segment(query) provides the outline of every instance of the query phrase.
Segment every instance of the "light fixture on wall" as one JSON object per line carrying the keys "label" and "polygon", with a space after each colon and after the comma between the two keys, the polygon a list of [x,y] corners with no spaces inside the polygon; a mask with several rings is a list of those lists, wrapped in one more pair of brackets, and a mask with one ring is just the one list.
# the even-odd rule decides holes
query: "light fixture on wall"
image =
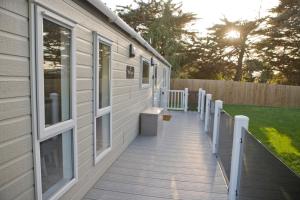
{"label": "light fixture on wall", "polygon": [[131,58],[135,57],[135,52],[136,48],[132,45],[134,44],[130,44],[129,47],[129,57]]}
{"label": "light fixture on wall", "polygon": [[157,64],[154,58],[152,56],[151,58],[151,66],[153,66]]}

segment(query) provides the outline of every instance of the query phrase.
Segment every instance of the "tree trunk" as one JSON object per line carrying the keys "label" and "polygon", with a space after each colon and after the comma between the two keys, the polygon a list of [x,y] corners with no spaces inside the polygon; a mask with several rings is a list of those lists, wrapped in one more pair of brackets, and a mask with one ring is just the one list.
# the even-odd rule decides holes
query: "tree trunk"
{"label": "tree trunk", "polygon": [[245,38],[242,42],[240,52],[239,51],[238,64],[236,70],[236,75],[235,73],[234,81],[241,81],[242,77],[243,68],[242,70],[243,64],[243,59],[245,52],[246,46],[245,42],[246,44],[246,40]]}

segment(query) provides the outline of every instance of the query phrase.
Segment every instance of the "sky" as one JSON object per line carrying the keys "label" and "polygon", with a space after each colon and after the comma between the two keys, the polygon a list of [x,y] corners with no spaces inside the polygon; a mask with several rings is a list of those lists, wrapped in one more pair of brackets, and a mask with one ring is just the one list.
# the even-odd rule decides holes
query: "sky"
{"label": "sky", "polygon": [[[230,20],[247,20],[256,19],[267,15],[269,10],[274,7],[278,4],[278,0],[174,0],[174,2],[182,2],[184,12],[192,12],[196,14],[199,19],[189,28],[196,31],[197,31],[201,34],[206,34],[206,29],[212,26],[216,23],[220,22],[220,19],[225,17]],[[127,5],[131,4],[134,0],[124,0],[120,1],[114,0],[103,0],[104,3],[114,11],[117,5]]]}

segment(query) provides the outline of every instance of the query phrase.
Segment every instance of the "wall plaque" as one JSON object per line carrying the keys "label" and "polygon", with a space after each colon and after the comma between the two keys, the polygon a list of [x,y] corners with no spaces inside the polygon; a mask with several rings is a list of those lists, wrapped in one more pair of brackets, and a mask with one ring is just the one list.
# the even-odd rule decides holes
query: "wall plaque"
{"label": "wall plaque", "polygon": [[126,68],[126,79],[134,79],[134,67],[132,66],[127,65]]}

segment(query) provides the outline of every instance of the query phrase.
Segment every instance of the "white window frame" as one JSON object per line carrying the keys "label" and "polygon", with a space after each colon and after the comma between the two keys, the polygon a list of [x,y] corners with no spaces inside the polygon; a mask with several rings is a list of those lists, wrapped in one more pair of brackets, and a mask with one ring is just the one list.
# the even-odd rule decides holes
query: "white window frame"
{"label": "white window frame", "polygon": [[163,88],[167,88],[167,68],[165,67],[163,67]]}
{"label": "white window frame", "polygon": [[[94,133],[93,137],[94,141],[94,166],[98,163],[111,151],[112,147],[112,88],[112,71],[111,67],[112,59],[112,41],[100,35],[96,32],[93,32],[94,38],[94,60],[93,65],[94,71],[93,69],[94,75],[94,123]],[[99,61],[99,43],[106,45],[110,47],[109,73],[109,106],[99,109],[99,71],[98,67]],[[110,118],[109,136],[110,140],[110,147],[106,149],[98,155],[97,154],[97,145],[96,147],[97,142],[96,133],[97,135],[96,128],[97,118],[102,117],[107,114],[109,114]]]}
{"label": "white window frame", "polygon": [[[31,29],[30,37],[31,39],[31,72],[32,82],[31,80],[32,88],[32,112],[34,121],[33,124],[33,130],[35,133],[33,137],[35,161],[35,180],[36,198],[39,200],[43,200],[41,166],[40,153],[40,143],[55,136],[65,133],[67,131],[72,131],[73,162],[73,170],[74,177],[66,184],[54,193],[48,200],[57,200],[73,186],[75,185],[78,180],[78,169],[77,146],[76,105],[76,79],[75,38],[75,34],[74,30],[76,23],[60,15],[32,3],[30,7]],[[70,30],[71,32],[71,44],[70,53],[71,57],[70,64],[70,91],[71,111],[70,119],[47,127],[45,127],[44,79],[43,58],[43,19],[46,19]]]}
{"label": "white window frame", "polygon": [[[145,58],[146,57],[141,56],[141,62],[140,66],[141,64],[140,71],[140,84],[142,89],[149,88],[150,88],[151,84],[151,65],[150,60]],[[149,79],[148,78],[149,82],[150,83],[145,84],[144,82],[143,84],[143,62],[146,61],[149,65],[148,75]]]}

